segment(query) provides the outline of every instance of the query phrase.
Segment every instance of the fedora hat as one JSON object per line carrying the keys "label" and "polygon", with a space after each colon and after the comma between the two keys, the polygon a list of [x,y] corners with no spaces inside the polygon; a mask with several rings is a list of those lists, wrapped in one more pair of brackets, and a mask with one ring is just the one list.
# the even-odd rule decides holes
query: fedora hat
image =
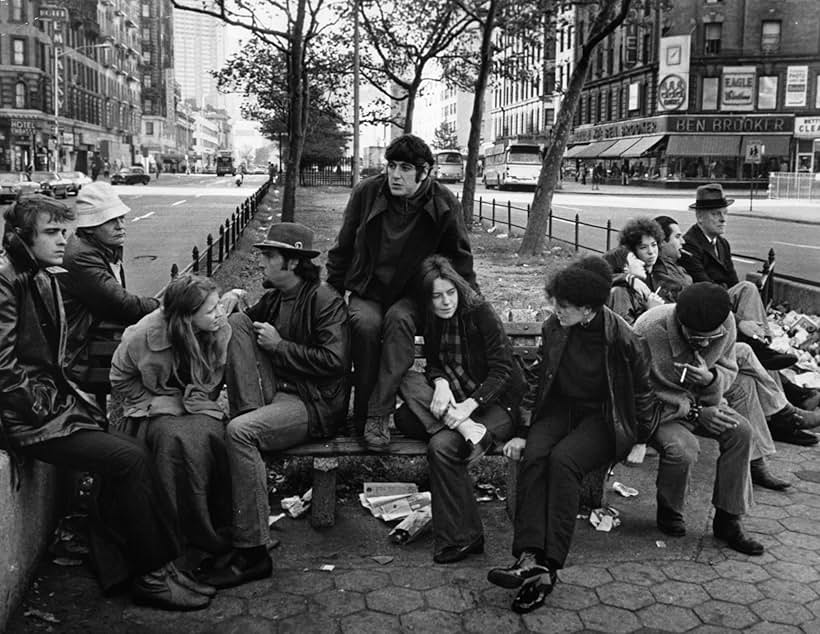
{"label": "fedora hat", "polygon": [[259,243],[255,243],[253,246],[260,249],[276,249],[297,255],[313,258],[319,255],[320,251],[313,249],[313,231],[301,223],[281,222],[271,226],[265,240]]}
{"label": "fedora hat", "polygon": [[728,199],[724,197],[724,193],[722,187],[719,183],[710,183],[698,187],[696,191],[696,199],[695,203],[689,205],[689,209],[702,210],[712,210],[727,207],[734,203],[734,199]]}
{"label": "fedora hat", "polygon": [[127,214],[130,210],[121,200],[112,186],[106,182],[98,181],[83,186],[76,198],[77,228],[91,228],[104,224],[110,220]]}

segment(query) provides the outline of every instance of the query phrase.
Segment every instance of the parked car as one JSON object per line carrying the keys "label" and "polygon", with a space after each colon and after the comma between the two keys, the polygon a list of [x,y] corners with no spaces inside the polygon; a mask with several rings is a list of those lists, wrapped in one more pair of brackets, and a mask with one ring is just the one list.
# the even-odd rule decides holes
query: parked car
{"label": "parked car", "polygon": [[90,184],[93,180],[84,173],[80,171],[71,171],[67,172],[59,172],[60,177],[69,182],[68,193],[76,195],[78,194],[83,185]]}
{"label": "parked car", "polygon": [[131,185],[141,183],[146,186],[150,181],[150,175],[146,173],[143,167],[139,166],[123,167],[111,176],[111,185],[122,184]]}
{"label": "parked car", "polygon": [[67,198],[68,192],[69,182],[61,178],[56,172],[42,171],[35,171],[30,174],[30,180],[40,185],[40,193],[58,198]]}
{"label": "parked car", "polygon": [[23,172],[12,172],[10,173],[0,173],[0,201],[5,202],[10,202],[15,200],[19,194],[25,195],[40,192],[40,187],[38,183],[33,183],[28,179],[28,175]]}

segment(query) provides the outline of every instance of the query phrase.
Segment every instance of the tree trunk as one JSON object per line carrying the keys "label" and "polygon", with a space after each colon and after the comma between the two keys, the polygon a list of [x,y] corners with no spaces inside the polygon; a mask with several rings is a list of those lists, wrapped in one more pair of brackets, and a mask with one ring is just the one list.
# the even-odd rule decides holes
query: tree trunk
{"label": "tree trunk", "polygon": [[481,125],[484,113],[484,102],[487,84],[492,63],[492,33],[494,29],[496,13],[499,0],[490,0],[487,16],[483,27],[481,49],[481,58],[479,72],[476,82],[467,149],[467,157],[462,194],[462,206],[465,223],[468,229],[472,227],[474,220],[473,212],[477,174],[477,165],[481,131]]}
{"label": "tree trunk", "polygon": [[288,116],[288,129],[289,139],[283,195],[281,222],[293,222],[295,215],[295,195],[299,174],[299,163],[304,143],[304,125],[305,91],[303,72],[303,32],[306,10],[306,0],[299,0],[296,19],[292,27],[289,52],[288,89],[290,100],[290,106]]}
{"label": "tree trunk", "polygon": [[412,133],[413,125],[413,116],[415,108],[415,103],[421,81],[420,74],[412,82],[407,89],[407,98],[403,131],[406,134]]}

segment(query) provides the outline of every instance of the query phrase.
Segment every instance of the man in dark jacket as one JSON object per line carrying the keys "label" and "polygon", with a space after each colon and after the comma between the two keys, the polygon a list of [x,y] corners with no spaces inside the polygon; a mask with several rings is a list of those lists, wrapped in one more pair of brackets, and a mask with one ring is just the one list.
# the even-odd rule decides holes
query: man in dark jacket
{"label": "man in dark jacket", "polygon": [[63,263],[66,273],[58,276],[65,303],[65,309],[68,328],[67,355],[70,375],[82,385],[88,370],[88,342],[100,322],[111,322],[124,326],[132,325],[160,306],[158,300],[152,297],[141,297],[127,291],[123,258],[123,248],[126,235],[125,216],[130,210],[120,199],[111,185],[102,180],[83,187],[76,198],[77,226],[75,234],[69,238]]}
{"label": "man in dark jacket", "polygon": [[176,611],[207,607],[215,589],[198,583],[177,570],[172,561],[180,554],[173,511],[169,508],[144,445],[125,434],[104,431],[105,415],[65,374],[65,318],[59,286],[53,274],[63,261],[68,223],[73,220],[73,212],[63,204],[41,195],[23,198],[6,210],[3,243],[9,259],[0,269],[0,424],[7,449],[60,467],[93,472],[102,479],[99,495],[94,497],[91,530],[92,554],[101,584],[107,589],[125,582],[134,574],[132,592],[134,601]]}
{"label": "man in dark jacket", "polygon": [[[348,364],[349,337],[345,301],[330,287],[319,283],[319,267],[310,261],[320,253],[313,249],[313,232],[303,224],[284,222],[271,226],[266,240],[253,246],[261,249],[265,277],[264,286],[270,289],[256,304],[229,318],[233,334],[229,345],[226,375],[231,420],[227,428],[227,445],[233,492],[233,554],[223,565],[205,572],[202,578],[216,587],[231,587],[272,575],[272,563],[267,550],[270,540],[268,522],[269,512],[266,468],[261,453],[282,450],[315,438],[332,437],[344,416],[346,403],[345,380]],[[241,300],[242,292],[235,290],[225,294],[222,300],[227,311],[232,311]]]}
{"label": "man in dark jacket", "polygon": [[349,306],[352,339],[356,342],[352,352],[354,399],[354,433],[362,434],[369,448],[383,452],[389,448],[389,418],[395,406],[395,397],[402,378],[413,362],[415,333],[421,328],[421,318],[415,305],[416,275],[422,261],[430,255],[439,254],[449,258],[457,272],[476,288],[471,249],[459,202],[447,188],[429,177],[434,159],[428,146],[418,137],[408,134],[396,138],[386,149],[387,173],[363,181],[351,194],[337,240],[328,257],[328,283],[340,292],[350,291]]}

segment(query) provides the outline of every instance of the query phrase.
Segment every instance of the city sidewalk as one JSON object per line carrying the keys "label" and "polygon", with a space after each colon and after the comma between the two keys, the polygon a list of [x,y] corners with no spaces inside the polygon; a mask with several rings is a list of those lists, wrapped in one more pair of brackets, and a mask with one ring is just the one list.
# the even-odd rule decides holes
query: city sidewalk
{"label": "city sidewalk", "polygon": [[640,468],[616,467],[614,479],[639,490],[639,496],[627,499],[609,490],[607,502],[619,510],[622,524],[610,533],[596,532],[585,519],[578,519],[575,541],[558,586],[542,608],[522,617],[508,609],[514,593],[491,585],[485,579],[490,567],[511,564],[512,529],[501,501],[482,504],[487,552],[454,565],[434,565],[430,536],[403,547],[387,541],[388,526],[355,503],[341,505],[335,527],[317,532],[304,520],[281,519],[273,533],[282,543],[273,553],[275,568],[273,578],[220,592],[209,609],[191,613],[171,613],[133,607],[125,596],[104,599],[87,567],[62,568],[47,561],[40,566],[34,583],[8,625],[8,633],[39,632],[105,633],[116,632],[186,633],[341,632],[575,632],[691,631],[820,632],[820,449],[780,444],[770,464],[773,471],[792,480],[792,488],[785,494],[755,489],[756,505],[744,524],[768,549],[762,557],[748,557],[734,552],[712,538],[710,497],[717,447],[713,441],[701,440],[702,452],[690,493],[686,537],[669,539],[655,528],[654,481],[658,458],[649,457]]}

